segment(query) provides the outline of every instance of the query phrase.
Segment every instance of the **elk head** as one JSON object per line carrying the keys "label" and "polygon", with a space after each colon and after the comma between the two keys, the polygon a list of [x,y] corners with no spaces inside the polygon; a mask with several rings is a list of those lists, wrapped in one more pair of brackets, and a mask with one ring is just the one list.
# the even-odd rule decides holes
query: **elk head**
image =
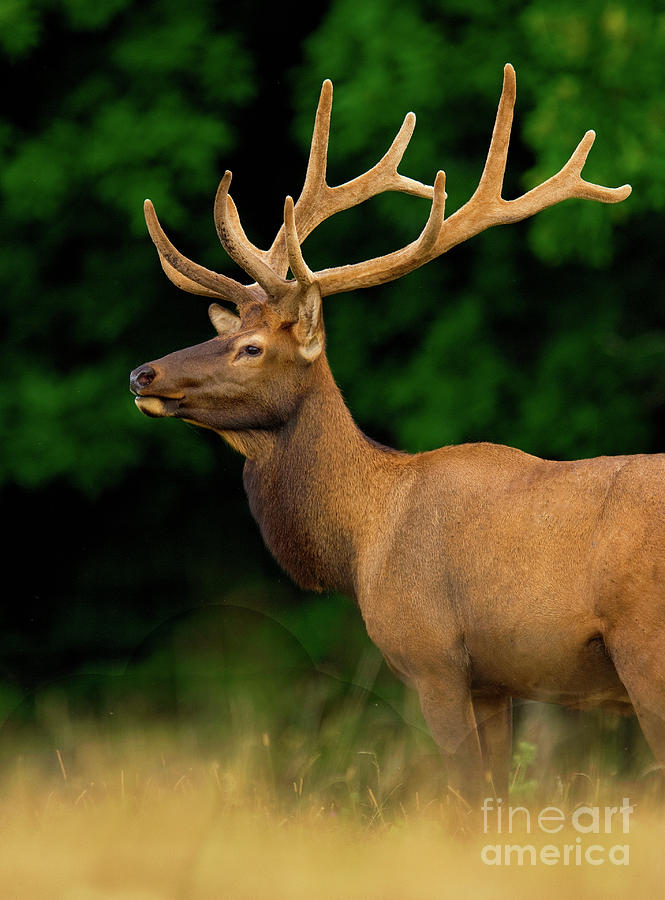
{"label": "elk head", "polygon": [[[554,176],[517,199],[507,201],[501,197],[516,91],[513,66],[505,65],[502,91],[486,163],[477,189],[467,203],[445,221],[445,174],[439,171],[431,187],[399,174],[397,170],[415,127],[415,115],[409,112],[388,151],[372,169],[341,186],[331,187],[325,182],[333,84],[325,80],[318,105],[304,186],[297,203],[286,197],[283,223],[270,249],[261,251],[248,240],[229,192],[231,172],[224,173],[214,204],[214,221],[221,243],[231,257],[254,281],[248,286],[192,262],[175,248],[160,226],[150,200],[145,203],[146,221],[165,273],[176,286],[188,292],[231,303],[237,308],[237,315],[215,301],[208,310],[218,337],[134,369],[130,382],[139,410],[152,417],[174,416],[218,431],[225,436],[246,430],[276,428],[287,421],[303,394],[312,388],[325,356],[321,301],[324,296],[384,283],[401,277],[490,226],[515,222],[570,197],[618,203],[630,194],[630,186],[607,188],[584,182],[580,173],[594,140],[594,132],[588,131],[565,166]],[[300,249],[307,236],[327,218],[389,189],[431,199],[429,217],[419,237],[404,248],[364,262],[311,272]]]}

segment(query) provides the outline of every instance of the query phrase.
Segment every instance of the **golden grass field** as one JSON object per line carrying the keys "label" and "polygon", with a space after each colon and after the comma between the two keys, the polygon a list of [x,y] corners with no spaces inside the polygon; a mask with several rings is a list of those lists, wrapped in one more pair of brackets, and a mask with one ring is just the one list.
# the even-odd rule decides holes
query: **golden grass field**
{"label": "golden grass field", "polygon": [[[337,778],[305,773],[293,781],[267,734],[246,732],[232,756],[207,756],[195,740],[153,725],[110,741],[88,728],[71,737],[78,724],[70,722],[69,749],[5,755],[0,811],[0,897],[15,900],[112,900],[193,900],[219,898],[294,900],[301,898],[380,898],[384,900],[428,900],[432,898],[486,898],[557,897],[598,898],[663,896],[665,880],[665,819],[653,799],[635,797],[636,785],[583,777],[586,793],[582,801],[564,797],[524,801],[525,807],[533,810],[532,833],[525,833],[525,812],[517,813],[511,835],[463,829],[437,778],[422,772],[419,785],[400,767],[408,758],[386,760],[387,773],[373,754],[353,748]],[[603,864],[575,863],[574,850],[568,864],[532,864],[486,865],[480,857],[487,843],[534,844],[537,853],[546,843],[575,846],[580,834],[568,824],[554,836],[536,832],[537,809],[552,802],[568,815],[582,802],[593,806],[619,803],[626,792],[636,807],[625,835],[614,816],[612,834],[582,834],[583,846],[597,844],[593,859],[604,858]],[[628,845],[629,865],[614,865],[607,859],[610,846]],[[405,742],[397,735],[397,757],[405,752]]]}
{"label": "golden grass field", "polygon": [[[497,818],[489,814],[486,833],[480,810],[474,810],[475,824],[446,786],[440,758],[421,721],[416,695],[381,679],[380,657],[369,647],[351,683],[313,667],[287,632],[279,632],[262,618],[232,610],[202,612],[157,637],[119,676],[76,676],[51,683],[26,696],[0,697],[5,716],[0,725],[0,900],[311,900],[438,900],[444,898],[654,898],[665,895],[665,810],[657,772],[647,773],[653,760],[632,725],[598,714],[570,714],[539,704],[519,706],[511,794],[504,806],[525,807],[515,814],[512,833],[497,833]],[[610,817],[610,833],[580,832],[571,821],[576,809],[620,807],[625,797],[634,808],[625,834],[620,813]],[[538,814],[549,805],[566,817],[561,830],[549,834],[538,827]],[[507,864],[491,865],[507,846],[530,849],[511,851]],[[611,847],[625,848],[615,858],[627,865],[610,862]],[[526,809],[531,817],[531,833],[526,830]],[[595,821],[587,811],[584,826]]]}

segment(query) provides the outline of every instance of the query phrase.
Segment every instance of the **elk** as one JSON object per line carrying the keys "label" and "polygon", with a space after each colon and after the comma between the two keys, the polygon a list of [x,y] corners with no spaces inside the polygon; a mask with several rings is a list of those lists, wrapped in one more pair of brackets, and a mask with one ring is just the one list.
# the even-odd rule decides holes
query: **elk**
{"label": "elk", "polygon": [[[391,669],[417,690],[426,722],[447,763],[449,786],[472,802],[489,790],[507,797],[514,697],[547,701],[577,708],[601,706],[636,714],[658,762],[665,763],[665,462],[663,455],[638,455],[551,462],[496,443],[470,443],[411,455],[376,444],[356,426],[330,371],[325,352],[322,297],[396,280],[489,227],[517,222],[569,197],[613,203],[627,199],[631,187],[605,188],[583,180],[581,173],[596,134],[587,132],[561,171],[516,199],[504,200],[502,190],[516,92],[515,71],[508,63],[486,162],[477,188],[466,204],[444,220],[445,176],[441,170],[429,186],[396,171],[415,127],[415,116],[409,112],[387,153],[367,172],[340,186],[328,186],[326,175],[332,96],[330,80],[322,85],[303,189],[297,202],[286,196],[283,222],[269,250],[261,250],[248,240],[229,192],[231,172],[223,176],[214,203],[214,222],[223,247],[253,282],[247,285],[195,263],[178,251],[161,228],[150,200],[145,203],[146,222],[166,275],[179,289],[233,305],[238,313],[213,301],[208,312],[218,336],[136,368],[129,377],[137,408],[148,416],[177,418],[215,431],[246,457],[242,476],[250,507],[267,546],[285,571],[303,588],[316,591],[338,590],[356,599],[367,630]],[[304,240],[323,220],[385,191],[399,191],[432,201],[422,233],[406,247],[366,261],[312,272],[301,251]]]}

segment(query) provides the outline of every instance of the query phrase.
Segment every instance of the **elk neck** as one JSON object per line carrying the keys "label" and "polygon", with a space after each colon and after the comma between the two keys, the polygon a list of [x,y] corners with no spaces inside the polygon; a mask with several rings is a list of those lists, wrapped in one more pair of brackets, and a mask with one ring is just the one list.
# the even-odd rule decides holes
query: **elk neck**
{"label": "elk neck", "polygon": [[410,456],[401,452],[382,447],[366,437],[355,424],[323,354],[314,365],[320,367],[311,390],[307,392],[291,419],[261,442],[261,450],[245,462],[244,483],[251,511],[259,526],[266,544],[282,567],[301,587],[311,590],[338,590],[353,597],[357,594],[359,559],[369,551],[373,533],[380,527],[387,496]]}

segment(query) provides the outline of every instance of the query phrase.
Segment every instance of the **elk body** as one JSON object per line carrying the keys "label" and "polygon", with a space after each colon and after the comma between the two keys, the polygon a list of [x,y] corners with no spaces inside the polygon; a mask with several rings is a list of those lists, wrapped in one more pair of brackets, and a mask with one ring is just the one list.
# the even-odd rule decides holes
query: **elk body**
{"label": "elk body", "polygon": [[[215,223],[223,246],[254,282],[247,286],[192,262],[173,247],[146,200],[146,220],[166,275],[182,290],[234,304],[238,315],[215,302],[208,309],[217,337],[136,368],[130,378],[138,409],[150,416],[179,418],[216,431],[245,456],[244,482],[251,510],[272,553],[294,580],[305,589],[343,591],[357,600],[368,632],[392,669],[417,689],[427,723],[448,762],[450,784],[470,799],[492,789],[506,797],[511,744],[511,697],[530,698],[576,707],[603,706],[635,713],[659,762],[665,762],[665,462],[662,455],[601,458],[571,462],[546,461],[505,446],[482,443],[448,447],[411,456],[370,441],[355,425],[332,376],[325,355],[321,300],[328,295],[378,284],[398,278],[488,227],[518,221],[569,197],[618,203],[630,194],[630,186],[609,189],[584,182],[580,173],[595,136],[589,131],[561,171],[521,197],[507,202],[501,196],[515,96],[515,74],[508,64],[487,160],[478,188],[466,205],[444,221],[444,172],[429,187],[396,172],[416,121],[409,113],[388,152],[372,169],[342,186],[328,187],[325,172],[333,86],[325,81],[317,111],[305,184],[297,204],[287,197],[283,224],[269,250],[259,250],[246,238],[229,191],[231,174],[224,174],[215,202]],[[389,189],[432,199],[431,211],[421,235],[407,247],[368,262],[311,272],[300,245],[324,219]]]}

